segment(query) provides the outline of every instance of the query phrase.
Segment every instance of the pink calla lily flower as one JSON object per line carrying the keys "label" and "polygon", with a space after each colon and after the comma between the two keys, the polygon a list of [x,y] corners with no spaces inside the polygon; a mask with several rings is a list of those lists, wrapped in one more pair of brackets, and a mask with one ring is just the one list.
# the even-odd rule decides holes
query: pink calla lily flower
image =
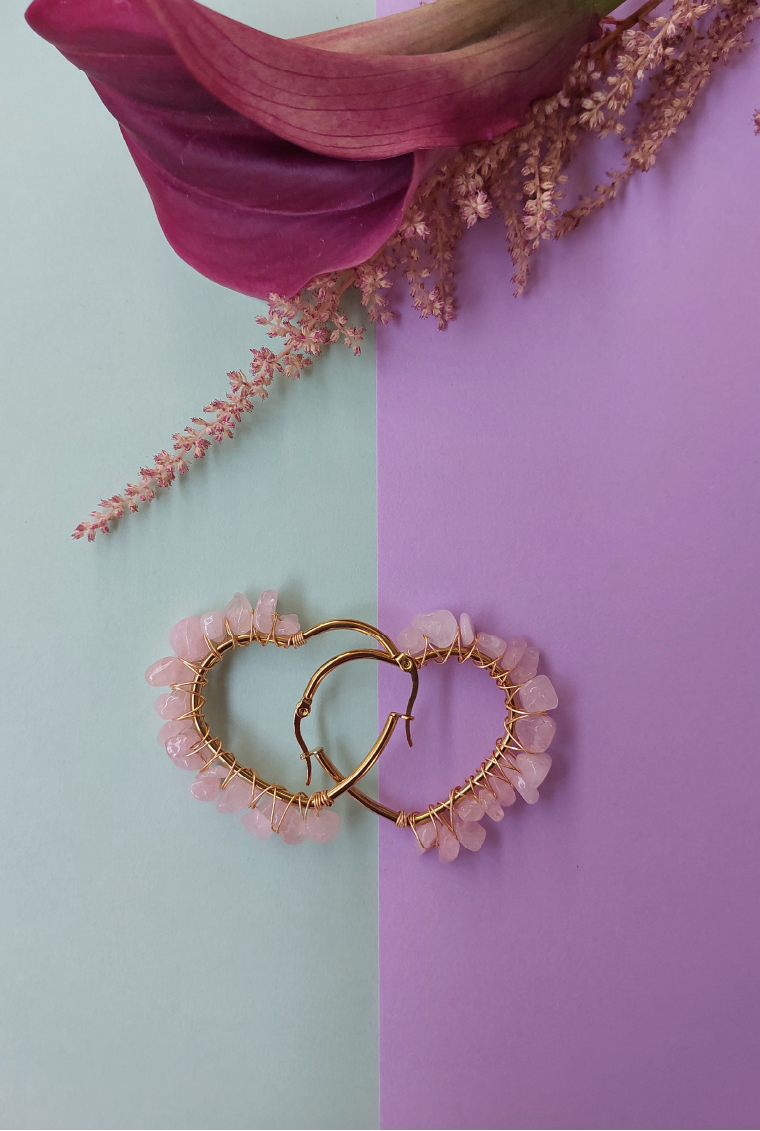
{"label": "pink calla lily flower", "polygon": [[185,261],[213,281],[258,298],[296,293],[316,275],[355,266],[375,253],[395,232],[420,181],[445,158],[446,148],[495,137],[520,123],[532,99],[556,92],[580,46],[597,32],[597,16],[588,0],[439,0],[402,14],[294,40],[281,40],[223,16],[192,0],[34,0],[27,12],[28,23],[88,76],[104,104],[117,120],[169,243]]}

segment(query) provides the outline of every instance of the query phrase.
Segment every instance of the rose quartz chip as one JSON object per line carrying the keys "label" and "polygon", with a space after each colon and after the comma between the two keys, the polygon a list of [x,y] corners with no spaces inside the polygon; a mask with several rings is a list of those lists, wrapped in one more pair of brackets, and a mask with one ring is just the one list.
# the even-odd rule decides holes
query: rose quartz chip
{"label": "rose quartz chip", "polygon": [[523,638],[515,638],[508,643],[505,651],[500,660],[500,667],[506,671],[510,670],[518,664],[527,649],[527,641]]}
{"label": "rose quartz chip", "polygon": [[483,805],[486,815],[495,822],[502,820],[504,816],[504,811],[498,800],[490,790],[483,788],[478,791],[478,797]]}
{"label": "rose quartz chip", "polygon": [[513,804],[516,800],[516,795],[514,790],[511,785],[500,777],[493,775],[490,779],[490,783],[495,793],[498,800],[502,807],[507,807]]}
{"label": "rose quartz chip", "polygon": [[326,843],[334,839],[340,829],[340,818],[338,814],[329,809],[310,810],[306,820],[306,828],[307,836],[313,841],[319,843]]}
{"label": "rose quartz chip", "polygon": [[275,630],[276,636],[292,636],[300,632],[300,625],[298,617],[294,614],[286,614],[277,618]]}
{"label": "rose quartz chip", "polygon": [[484,827],[477,822],[469,821],[466,822],[459,819],[455,814],[454,825],[457,837],[462,846],[471,851],[478,851],[481,847],[485,839],[486,831]]}
{"label": "rose quartz chip", "polygon": [[510,678],[512,683],[516,686],[526,683],[536,675],[539,659],[539,651],[536,647],[529,646],[525,651],[521,659],[510,672]]}
{"label": "rose quartz chip", "polygon": [[506,642],[498,637],[490,634],[479,633],[477,637],[477,647],[480,652],[494,659],[498,660],[502,655],[506,648]]}
{"label": "rose quartz chip", "polygon": [[251,783],[239,775],[235,775],[224,789],[219,792],[217,799],[217,810],[221,813],[235,813],[245,808],[250,804],[252,797],[252,787]]}
{"label": "rose quartz chip", "polygon": [[481,800],[469,792],[461,797],[455,804],[455,812],[462,821],[467,822],[480,820],[483,816],[485,812],[485,808]]}
{"label": "rose quartz chip", "polygon": [[552,741],[556,731],[556,724],[551,717],[544,715],[519,718],[515,725],[515,732],[517,739],[527,752],[542,753],[547,750]]}
{"label": "rose quartz chip", "polygon": [[451,863],[459,854],[460,843],[456,836],[452,834],[446,825],[438,825],[438,850],[439,860],[445,863]]}
{"label": "rose quartz chip", "polygon": [[170,644],[177,656],[192,662],[202,659],[207,655],[208,649],[203,637],[199,617],[188,617],[177,623],[171,630],[169,636]]}
{"label": "rose quartz chip", "polygon": [[194,730],[192,719],[187,719],[173,720],[165,722],[159,730],[157,738],[159,744],[165,745],[168,740],[188,730]]}
{"label": "rose quartz chip", "polygon": [[397,645],[401,651],[409,655],[416,655],[424,651],[425,641],[423,636],[419,629],[413,627],[409,627],[399,634],[396,639]]}
{"label": "rose quartz chip", "polygon": [[435,822],[429,819],[415,825],[416,833],[412,832],[415,838],[415,850],[418,855],[435,846],[437,837],[437,831]]}
{"label": "rose quartz chip", "polygon": [[539,797],[538,790],[527,782],[519,770],[505,766],[504,771],[505,775],[520,794],[525,802],[529,804],[533,804],[538,801]]}
{"label": "rose quartz chip", "polygon": [[168,755],[174,763],[182,768],[190,770],[201,770],[206,760],[202,751],[193,749],[199,741],[198,733],[194,730],[184,731],[168,740],[165,747]]}
{"label": "rose quartz chip", "polygon": [[183,682],[192,677],[192,673],[178,657],[174,656],[160,659],[148,667],[145,673],[146,680],[151,686],[160,687],[167,687],[173,684]]}
{"label": "rose quartz chip", "polygon": [[242,635],[250,633],[251,625],[252,607],[247,597],[241,593],[235,593],[225,609],[225,615],[231,630],[236,635]]}
{"label": "rose quartz chip", "polygon": [[271,630],[277,603],[277,590],[266,590],[259,598],[256,605],[254,613],[254,625],[257,631],[267,636]]}
{"label": "rose quartz chip", "polygon": [[475,638],[473,623],[468,614],[462,613],[459,619],[459,624],[460,640],[463,646],[468,647],[474,642]]}
{"label": "rose quartz chip", "polygon": [[155,703],[155,710],[163,719],[177,720],[190,710],[191,697],[187,691],[180,690],[163,694],[158,697]]}
{"label": "rose quartz chip", "polygon": [[220,611],[214,611],[203,614],[199,619],[202,633],[213,641],[218,643],[225,639],[226,635],[225,618],[225,613]]}
{"label": "rose quartz chip", "polygon": [[213,766],[198,774],[190,788],[191,795],[199,801],[209,802],[215,799],[219,793],[220,787],[220,780],[219,771],[222,770],[222,777],[226,776],[227,770],[222,767]]}
{"label": "rose quartz chip", "polygon": [[535,714],[556,708],[558,704],[558,698],[551,682],[546,675],[540,675],[535,677],[521,687],[519,693],[520,701],[525,711],[531,714]]}
{"label": "rose quartz chip", "polygon": [[528,787],[536,789],[541,785],[549,771],[552,763],[551,756],[547,753],[519,753],[515,760],[518,768]]}
{"label": "rose quartz chip", "polygon": [[306,822],[299,811],[298,807],[293,804],[287,810],[279,821],[277,830],[280,837],[286,844],[295,845],[303,843],[307,836]]}
{"label": "rose quartz chip", "polygon": [[417,629],[427,638],[431,645],[437,648],[446,648],[454,642],[458,629],[457,621],[451,612],[447,610],[439,610],[434,612],[420,615],[414,618],[411,627]]}
{"label": "rose quartz chip", "polygon": [[270,838],[273,833],[269,815],[259,808],[255,808],[246,810],[242,817],[241,822],[248,832],[258,839],[265,840]]}

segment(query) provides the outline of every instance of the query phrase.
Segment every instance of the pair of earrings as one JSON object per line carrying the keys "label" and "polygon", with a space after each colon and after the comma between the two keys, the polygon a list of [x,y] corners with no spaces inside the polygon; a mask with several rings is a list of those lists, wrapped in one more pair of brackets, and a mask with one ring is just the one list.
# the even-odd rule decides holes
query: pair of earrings
{"label": "pair of earrings", "polygon": [[[190,791],[197,800],[215,801],[220,813],[243,811],[242,823],[255,838],[266,839],[276,834],[288,844],[331,841],[339,830],[340,817],[330,809],[337,797],[346,792],[370,810],[413,832],[416,850],[421,853],[436,847],[441,861],[454,861],[461,847],[476,851],[486,836],[480,818],[501,819],[518,794],[530,805],[538,800],[538,790],[552,763],[547,751],[556,731],[548,712],[557,706],[557,696],[547,675],[537,675],[538,651],[521,638],[508,641],[487,633],[476,633],[467,613],[457,619],[446,609],[416,617],[394,642],[374,626],[358,620],[330,620],[303,631],[295,614],[277,614],[277,590],[266,590],[253,608],[244,594],[236,593],[225,610],[183,619],[170,631],[169,642],[175,654],[157,661],[145,671],[151,686],[172,688],[156,700],[156,711],[165,721],[157,738],[177,766],[198,772]],[[294,732],[307,767],[307,787],[311,782],[312,759],[316,759],[334,783],[330,788],[309,794],[266,781],[253,769],[243,765],[211,734],[203,714],[204,690],[210,671],[234,648],[255,643],[285,648],[302,646],[310,639],[333,630],[353,630],[371,638],[378,647],[354,648],[330,658],[312,676],[294,713]],[[431,662],[442,664],[454,656],[460,664],[468,660],[489,674],[504,695],[505,706],[504,733],[475,773],[442,800],[421,811],[392,810],[367,795],[356,785],[378,760],[399,722],[404,721],[407,740],[412,746],[410,726],[421,668]],[[342,775],[323,748],[309,749],[301,733],[302,720],[310,714],[315,693],[326,676],[346,662],[369,658],[396,666],[411,677],[410,697],[404,713],[391,712],[369,753],[349,775]]]}

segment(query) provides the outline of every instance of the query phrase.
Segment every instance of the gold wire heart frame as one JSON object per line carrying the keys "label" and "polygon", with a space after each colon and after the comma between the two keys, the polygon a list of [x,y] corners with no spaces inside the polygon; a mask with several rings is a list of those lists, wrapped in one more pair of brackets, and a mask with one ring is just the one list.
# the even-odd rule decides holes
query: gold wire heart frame
{"label": "gold wire heart frame", "polygon": [[[412,707],[418,691],[418,671],[413,659],[400,651],[387,636],[371,625],[357,620],[330,620],[291,636],[275,636],[277,616],[268,634],[259,633],[252,622],[250,632],[235,635],[225,619],[226,636],[220,643],[203,636],[209,651],[200,661],[182,661],[192,673],[192,680],[172,685],[173,689],[189,692],[191,709],[179,718],[191,720],[198,735],[193,751],[210,754],[201,769],[205,770],[215,763],[223,763],[229,771],[220,786],[223,790],[236,775],[251,783],[251,806],[257,803],[265,796],[272,796],[272,821],[277,801],[286,806],[278,822],[279,827],[288,809],[294,804],[305,818],[310,808],[316,810],[331,806],[336,798],[348,790],[372,768],[389,741],[399,720],[405,720],[408,740],[411,746],[409,727]],[[285,787],[265,780],[252,768],[241,765],[232,753],[224,749],[220,739],[212,736],[203,713],[205,699],[203,692],[209,673],[230,650],[256,642],[263,646],[273,642],[277,647],[299,647],[311,639],[324,633],[339,630],[357,631],[377,641],[381,649],[354,649],[335,656],[318,670],[333,669],[353,659],[370,658],[395,664],[412,677],[412,689],[405,714],[391,712],[374,745],[358,766],[346,777],[335,771],[335,785],[328,790],[316,791],[309,795],[301,791],[293,793]],[[301,738],[300,721],[310,713],[311,702],[305,695],[295,712],[294,729],[308,766],[307,786],[311,777],[311,756],[328,758],[323,749],[309,751]]]}
{"label": "gold wire heart frame", "polygon": [[[370,797],[352,784],[348,789],[351,796],[378,815],[390,820],[402,828],[410,827],[419,841],[417,826],[431,820],[436,828],[436,845],[438,841],[437,821],[444,824],[454,837],[454,808],[457,802],[468,794],[477,798],[477,790],[485,788],[495,797],[489,778],[499,778],[510,786],[514,785],[503,769],[520,773],[509,753],[528,753],[516,737],[515,728],[517,721],[524,717],[535,717],[517,705],[516,697],[521,686],[509,683],[509,673],[498,668],[498,661],[479,651],[476,639],[470,646],[463,645],[458,630],[454,641],[446,649],[432,646],[426,636],[424,651],[410,658],[417,672],[431,661],[442,665],[454,655],[460,664],[470,660],[478,667],[486,671],[504,693],[506,712],[504,723],[504,737],[497,740],[492,754],[464,784],[453,788],[445,800],[433,804],[423,811],[395,810]],[[311,752],[334,781],[343,780],[340,772],[322,748]],[[310,703],[319,684],[336,664],[329,662],[313,675],[304,694]],[[353,658],[346,653],[341,662],[348,662]],[[377,652],[377,657],[387,661],[389,657]]]}

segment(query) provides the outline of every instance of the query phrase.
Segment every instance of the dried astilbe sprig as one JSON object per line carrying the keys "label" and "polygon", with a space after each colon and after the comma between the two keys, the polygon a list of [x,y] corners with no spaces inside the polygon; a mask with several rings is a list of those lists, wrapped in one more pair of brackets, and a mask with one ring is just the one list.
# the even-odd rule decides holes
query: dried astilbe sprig
{"label": "dried astilbe sprig", "polygon": [[[632,174],[652,168],[664,142],[685,119],[716,66],[749,45],[748,28],[758,14],[758,0],[675,0],[666,15],[653,15],[657,0],[650,0],[625,20],[604,19],[602,38],[582,48],[559,94],[533,104],[524,123],[494,141],[464,147],[420,186],[397,232],[371,259],[353,269],[316,278],[293,299],[271,294],[268,316],[258,318],[270,337],[285,339],[278,354],[267,348],[254,349],[249,376],[240,371],[230,372],[231,392],[203,409],[212,419],[199,418],[173,438],[173,452],[160,451],[151,467],[141,469],[140,482],[105,501],[72,535],[92,541],[98,533],[108,533],[110,523],[153,499],[158,491],[190,468],[189,458],[202,459],[212,442],[232,437],[244,413],[251,412],[257,398],[265,398],[275,374],[297,379],[330,343],[342,341],[358,355],[364,328],[351,326],[339,305],[348,288],[358,288],[369,322],[386,322],[392,317],[388,295],[394,275],[404,275],[414,308],[424,317],[434,317],[442,330],[456,316],[454,256],[463,232],[498,209],[503,217],[517,295],[526,287],[531,259],[544,240],[559,238],[615,197]],[[623,148],[621,166],[570,208],[562,209],[568,166],[585,136],[600,139],[616,134]],[[760,111],[754,121],[760,133]]]}

